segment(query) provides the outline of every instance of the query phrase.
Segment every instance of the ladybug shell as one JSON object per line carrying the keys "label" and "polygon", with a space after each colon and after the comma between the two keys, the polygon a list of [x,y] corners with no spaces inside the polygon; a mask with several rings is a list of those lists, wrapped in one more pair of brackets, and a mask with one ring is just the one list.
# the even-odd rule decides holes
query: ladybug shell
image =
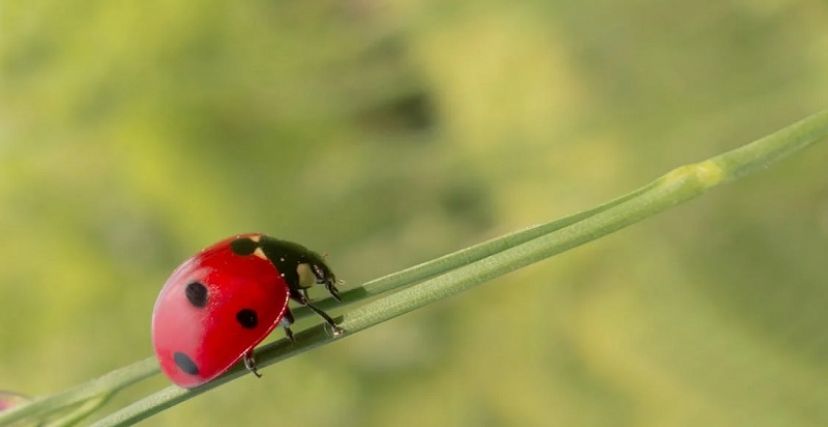
{"label": "ladybug shell", "polygon": [[203,250],[177,268],[166,282],[155,303],[152,320],[152,338],[155,352],[164,373],[177,385],[187,388],[195,387],[210,381],[226,371],[267,336],[277,325],[287,310],[289,295],[288,285],[277,269],[260,250],[244,255],[237,254],[231,248],[231,242],[242,237],[257,242],[263,237],[257,234],[246,234],[227,239]]}

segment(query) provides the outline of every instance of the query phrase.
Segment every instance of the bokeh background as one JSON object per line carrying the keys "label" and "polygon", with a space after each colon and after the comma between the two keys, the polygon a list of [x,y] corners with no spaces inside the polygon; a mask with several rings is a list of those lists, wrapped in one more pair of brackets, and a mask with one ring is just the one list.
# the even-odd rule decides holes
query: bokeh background
{"label": "bokeh background", "polygon": [[[329,253],[333,267],[350,286],[509,231],[585,209],[636,187],[677,165],[699,160],[764,135],[828,105],[828,5],[816,0],[652,1],[443,1],[322,0],[301,2],[164,0],[147,2],[40,0],[0,2],[0,387],[38,396],[57,391],[151,355],[149,320],[156,293],[174,266],[202,247],[234,232],[263,231]],[[144,425],[389,426],[828,426],[828,146],[817,146],[759,175],[721,189],[612,236],[266,370],[262,380],[245,377],[147,420]],[[121,395],[106,407],[110,410],[168,383],[159,376]]]}

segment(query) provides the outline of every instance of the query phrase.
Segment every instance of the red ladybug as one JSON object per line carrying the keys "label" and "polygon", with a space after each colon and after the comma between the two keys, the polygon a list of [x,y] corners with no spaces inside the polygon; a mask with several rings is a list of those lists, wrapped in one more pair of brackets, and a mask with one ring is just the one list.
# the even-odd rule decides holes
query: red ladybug
{"label": "red ladybug", "polygon": [[280,240],[260,234],[243,234],[219,242],[187,260],[174,271],[161,290],[154,307],[152,322],[152,338],[156,356],[164,373],[177,385],[187,388],[199,386],[217,377],[242,359],[248,370],[259,376],[253,357],[253,348],[259,343],[279,324],[283,326],[289,339],[294,340],[290,328],[293,318],[288,307],[288,300],[292,299],[316,312],[332,327],[335,336],[342,332],[331,317],[310,303],[306,289],[321,283],[339,301],[336,277],[320,255],[298,244]]}
{"label": "red ladybug", "polygon": [[0,391],[0,412],[7,410],[25,403],[29,402],[29,399],[19,394],[11,392],[5,391]]}

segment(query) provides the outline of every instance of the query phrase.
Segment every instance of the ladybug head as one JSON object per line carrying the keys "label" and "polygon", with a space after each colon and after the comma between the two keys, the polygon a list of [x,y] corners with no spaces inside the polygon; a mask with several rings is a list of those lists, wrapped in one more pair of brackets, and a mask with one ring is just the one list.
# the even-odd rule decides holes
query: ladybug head
{"label": "ladybug head", "polygon": [[324,285],[330,294],[337,300],[341,300],[339,293],[336,285],[340,283],[333,272],[324,260],[324,257],[312,251],[307,251],[304,257],[304,262],[298,265],[297,270],[301,287],[306,288],[316,285]]}
{"label": "ladybug head", "polygon": [[330,294],[336,299],[340,300],[339,292],[336,285],[341,284],[325,261],[323,256],[299,244],[258,234],[248,234],[246,235],[238,235],[230,244],[230,248],[235,254],[244,256],[253,255],[270,261],[287,281],[289,286],[294,289],[306,289],[319,284],[324,285]]}

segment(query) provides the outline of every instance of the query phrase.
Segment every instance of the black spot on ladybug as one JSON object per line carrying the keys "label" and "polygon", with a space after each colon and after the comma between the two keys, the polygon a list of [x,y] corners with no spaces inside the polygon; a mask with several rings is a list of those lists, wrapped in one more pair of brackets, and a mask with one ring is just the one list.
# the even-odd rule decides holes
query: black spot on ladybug
{"label": "black spot on ladybug", "polygon": [[258,323],[258,321],[256,312],[250,309],[242,309],[235,315],[237,320],[241,326],[248,329],[252,329],[256,327]]}
{"label": "black spot on ladybug", "polygon": [[185,293],[188,300],[193,306],[200,308],[206,307],[207,299],[207,288],[201,283],[196,281],[188,284],[185,290]]}
{"label": "black spot on ladybug", "polygon": [[239,238],[230,243],[231,251],[237,255],[245,256],[254,253],[259,244],[248,238]]}
{"label": "black spot on ladybug", "polygon": [[196,365],[189,356],[181,352],[175,352],[173,356],[175,362],[178,367],[184,372],[191,375],[197,375],[199,371]]}

